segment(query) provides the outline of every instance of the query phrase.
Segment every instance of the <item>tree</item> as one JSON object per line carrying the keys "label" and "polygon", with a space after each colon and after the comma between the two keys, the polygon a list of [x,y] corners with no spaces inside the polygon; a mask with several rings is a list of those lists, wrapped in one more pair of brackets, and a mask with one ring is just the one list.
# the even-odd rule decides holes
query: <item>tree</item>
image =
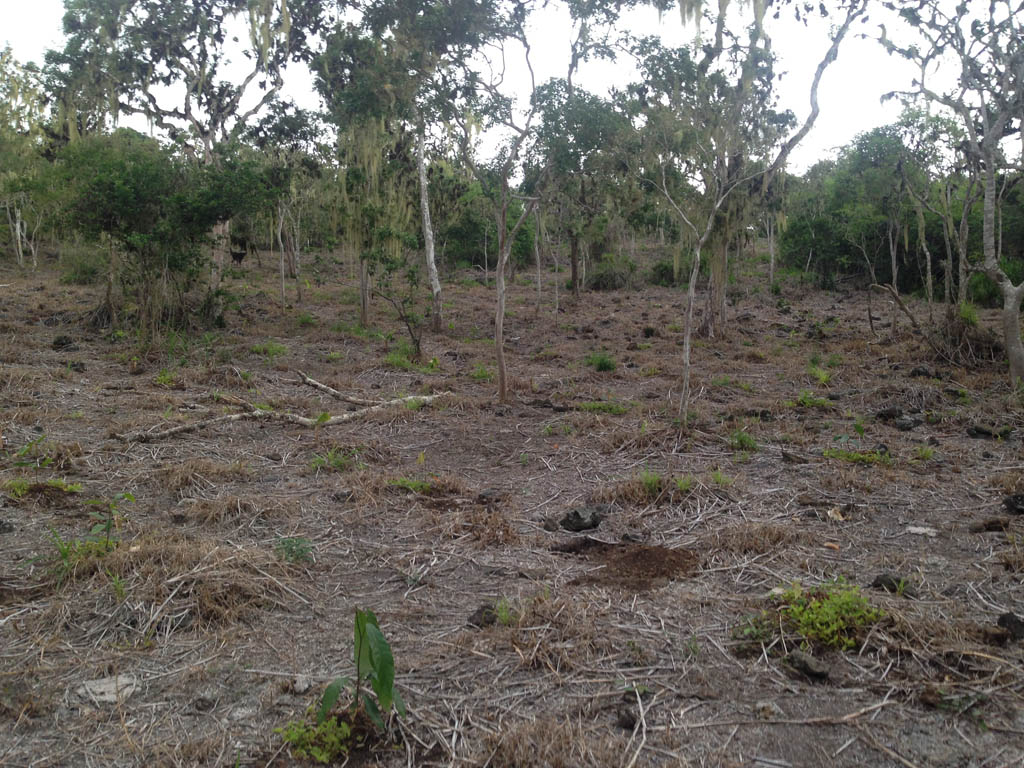
{"label": "tree", "polygon": [[[771,98],[772,79],[770,43],[763,26],[766,10],[765,0],[752,0],[754,18],[745,41],[731,34],[725,27],[728,0],[720,1],[712,35],[697,59],[686,48],[667,53],[652,41],[643,41],[636,51],[647,79],[635,89],[640,106],[646,115],[645,139],[646,176],[660,190],[695,242],[684,329],[684,366],[680,414],[686,423],[690,389],[690,356],[695,291],[702,251],[717,227],[726,202],[738,188],[756,179],[764,191],[784,166],[790,153],[811,129],[819,112],[817,93],[824,71],[835,60],[841,43],[853,23],[864,14],[868,0],[844,0],[839,7],[841,22],[833,31],[829,47],[817,67],[810,91],[810,113],[798,129],[783,141],[790,117],[776,112]],[[724,321],[725,264],[721,257],[712,264],[712,286],[709,298],[710,332]],[[703,10],[701,0],[687,0],[679,5],[685,23]],[[748,162],[751,157],[762,161],[762,168]]]}
{"label": "tree", "polygon": [[135,297],[138,310],[133,320],[145,338],[151,338],[167,324],[181,324],[187,317],[185,295],[201,264],[201,247],[213,223],[235,214],[255,185],[256,178],[242,178],[236,173],[227,178],[223,170],[210,166],[201,169],[166,150],[157,141],[124,128],[111,135],[91,137],[67,145],[58,155],[56,168],[64,191],[64,211],[71,225],[87,239],[107,243],[111,252],[106,297],[95,317],[97,324],[118,323],[122,303],[113,295],[117,284]]}
{"label": "tree", "polygon": [[0,205],[4,210],[10,234],[11,246],[19,266],[25,266],[26,250],[31,258],[33,270],[37,268],[37,236],[44,219],[46,188],[46,164],[41,155],[45,109],[38,72],[33,68],[19,65],[8,46],[0,52]]}
{"label": "tree", "polygon": [[[142,114],[203,165],[216,162],[216,145],[237,138],[249,120],[273,100],[283,84],[283,72],[288,62],[306,54],[308,36],[317,32],[323,22],[321,3],[314,0],[127,0],[115,3],[104,0],[66,0],[64,27],[68,39],[64,50],[47,54],[48,67],[66,86],[62,102],[66,111],[81,102],[105,104],[115,120],[119,114]],[[219,288],[230,231],[226,220],[215,225],[210,292]],[[236,83],[223,79],[232,54],[240,54],[247,62],[247,73]],[[245,41],[233,36],[236,25],[248,23]],[[253,100],[254,89],[261,93]]]}
{"label": "tree", "polygon": [[[914,31],[915,43],[902,45],[891,40],[882,26],[880,42],[892,53],[906,58],[918,66],[920,73],[911,90],[900,94],[905,98],[936,106],[955,116],[965,134],[960,150],[973,177],[978,179],[982,192],[983,214],[983,261],[981,268],[999,287],[1003,300],[1002,325],[1012,387],[1024,384],[1024,343],[1021,338],[1020,309],[1024,293],[1024,279],[1015,285],[1002,266],[996,219],[1001,197],[999,179],[1004,172],[1024,172],[1024,143],[1016,159],[1011,158],[1008,140],[1016,135],[1024,142],[1024,39],[1019,4],[1013,0],[990,0],[986,8],[960,0],[950,14],[949,4],[935,0],[906,0],[886,3]],[[958,74],[956,84],[944,90],[932,84],[934,76],[950,61]]]}

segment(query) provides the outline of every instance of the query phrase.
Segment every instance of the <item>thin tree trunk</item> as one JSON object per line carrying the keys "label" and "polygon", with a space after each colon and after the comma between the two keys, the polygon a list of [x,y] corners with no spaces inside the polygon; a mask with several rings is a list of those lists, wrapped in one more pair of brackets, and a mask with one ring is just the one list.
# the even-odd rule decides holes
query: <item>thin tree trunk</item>
{"label": "thin tree trunk", "polygon": [[485,287],[489,285],[488,246],[488,232],[485,224],[484,233],[484,240],[483,255],[485,275],[484,283]]}
{"label": "thin tree trunk", "polygon": [[359,265],[360,299],[360,325],[364,328],[368,327],[368,316],[370,292],[369,267],[368,261],[364,258],[360,258]]}
{"label": "thin tree trunk", "polygon": [[[898,273],[897,255],[899,236],[899,224],[891,221],[888,230],[888,240],[890,252],[891,270],[891,284],[894,292],[898,295],[897,279]],[[897,331],[898,313],[898,307],[895,300],[891,309],[890,332],[890,337],[895,337]]]}
{"label": "thin tree trunk", "polygon": [[417,147],[417,159],[419,180],[422,226],[425,248],[425,258],[432,295],[432,317],[431,324],[433,332],[440,333],[442,325],[442,299],[441,288],[435,258],[434,234],[431,220],[429,202],[428,181],[425,157],[425,127],[421,120],[419,127]]}
{"label": "thin tree trunk", "polygon": [[579,250],[579,237],[574,233],[570,233],[570,253],[571,283],[572,293],[575,298],[579,298],[580,267]]}
{"label": "thin tree trunk", "polygon": [[282,235],[283,227],[283,215],[279,209],[277,220],[276,234],[280,256],[279,262],[280,266],[280,283],[281,301],[283,306],[287,306],[286,293],[286,250],[284,244]]}
{"label": "thin tree trunk", "polygon": [[691,377],[691,342],[693,331],[693,316],[695,300],[695,291],[699,274],[701,251],[706,238],[701,237],[694,246],[693,260],[687,292],[687,304],[684,328],[683,363],[683,375],[682,394],[680,399],[679,416],[684,427],[688,424]]}
{"label": "thin tree trunk", "polygon": [[539,316],[541,308],[542,298],[541,251],[540,247],[541,239],[541,221],[539,207],[535,213],[535,225],[534,248],[536,276],[536,297],[535,316]]}
{"label": "thin tree trunk", "polygon": [[774,215],[769,215],[767,219],[767,233],[769,253],[769,291],[774,287],[775,280],[774,276],[775,270],[775,250],[774,227]]}

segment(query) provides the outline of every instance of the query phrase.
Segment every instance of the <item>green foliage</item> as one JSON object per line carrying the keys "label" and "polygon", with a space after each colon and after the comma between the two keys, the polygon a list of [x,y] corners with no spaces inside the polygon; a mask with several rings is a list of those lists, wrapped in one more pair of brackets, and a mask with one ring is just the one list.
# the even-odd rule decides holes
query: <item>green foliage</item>
{"label": "green foliage", "polygon": [[[345,687],[352,686],[352,699],[351,708],[362,708],[374,725],[383,730],[384,726],[383,716],[389,714],[393,707],[401,717],[405,714],[404,702],[394,686],[394,661],[391,649],[380,629],[377,618],[372,611],[356,609],[354,625],[354,658],[356,673],[354,680],[340,678],[331,683],[326,690],[317,713],[317,723],[323,725]],[[372,697],[363,688],[367,682],[376,697]]]}
{"label": "green foliage", "polygon": [[637,264],[626,255],[604,254],[590,269],[586,277],[586,287],[592,290],[604,291],[619,290],[633,287],[636,280]]}
{"label": "green foliage", "polygon": [[154,380],[154,383],[158,386],[166,388],[172,388],[176,386],[177,382],[173,373],[164,367],[157,375]]}
{"label": "green foliage", "polygon": [[674,483],[677,491],[682,494],[688,494],[697,486],[697,479],[691,475],[684,476],[675,478]]}
{"label": "green foliage", "polygon": [[431,482],[402,477],[390,481],[389,485],[415,493],[423,495],[429,494],[433,488]]}
{"label": "green foliage", "polygon": [[314,724],[301,721],[291,721],[283,728],[278,728],[273,731],[282,736],[283,741],[288,745],[293,756],[302,760],[311,760],[317,763],[326,764],[332,763],[347,755],[352,745],[352,728],[348,723],[336,716]]}
{"label": "green foliage", "polygon": [[30,481],[24,478],[12,478],[4,482],[4,489],[13,499],[21,499],[28,493],[31,486]]}
{"label": "green foliage", "polygon": [[965,302],[958,305],[958,316],[965,326],[972,328],[977,327],[979,320],[977,309],[971,302]]}
{"label": "green foliage", "polygon": [[833,582],[807,590],[796,584],[785,592],[779,599],[781,616],[807,641],[844,650],[852,648],[856,645],[856,636],[881,619],[884,615],[880,610],[873,608],[857,587],[839,578]]}
{"label": "green foliage", "polygon": [[488,367],[481,363],[480,363],[475,366],[470,375],[473,380],[483,382],[489,382],[494,379],[494,374]]}
{"label": "green foliage", "polygon": [[654,499],[661,495],[664,485],[664,481],[659,473],[645,469],[640,472],[638,477],[640,485],[645,495],[648,499]]}
{"label": "green foliage", "polygon": [[729,441],[730,448],[735,451],[743,451],[752,452],[757,451],[758,447],[756,439],[744,430],[738,429],[731,433]]}
{"label": "green foliage", "polygon": [[934,448],[930,446],[920,445],[915,448],[915,454],[918,460],[925,461],[931,460],[934,456]]}
{"label": "green foliage", "polygon": [[124,519],[124,515],[120,508],[122,504],[135,502],[135,496],[128,492],[120,492],[110,499],[94,499],[86,503],[99,508],[89,514],[94,523],[90,531],[90,538],[94,541],[102,541],[105,550],[108,551],[113,548],[111,534],[114,529],[119,528]]}
{"label": "green foliage", "polygon": [[290,563],[300,563],[312,561],[312,544],[308,539],[300,537],[284,537],[279,539],[275,546],[275,550],[280,558]]}
{"label": "green foliage", "polygon": [[316,326],[317,322],[316,318],[309,313],[305,312],[300,314],[297,320],[299,326],[304,328]]}
{"label": "green foliage", "polygon": [[101,282],[108,266],[107,256],[98,248],[90,246],[64,246],[61,252],[61,275],[60,280],[61,284],[80,285],[93,285]]}
{"label": "green foliage", "polygon": [[287,353],[287,347],[275,341],[269,341],[254,345],[250,349],[255,354],[263,356],[267,359],[268,363],[273,364],[276,358]]}
{"label": "green foliage", "polygon": [[879,464],[885,466],[892,466],[893,460],[890,454],[874,450],[863,451],[859,450],[851,450],[843,448],[830,448],[824,450],[823,455],[826,458],[835,459],[856,464]]}
{"label": "green foliage", "polygon": [[604,352],[594,352],[587,355],[585,359],[585,363],[600,372],[610,372],[615,370],[617,366],[616,361],[611,356]]}
{"label": "green foliage", "polygon": [[503,626],[510,626],[514,624],[518,621],[518,614],[511,603],[507,598],[501,597],[495,604],[494,611],[498,623]]}
{"label": "green foliage", "polygon": [[831,381],[831,373],[817,365],[812,364],[808,368],[808,373],[815,379],[819,386],[825,386]]}
{"label": "green foliage", "polygon": [[677,283],[674,276],[674,266],[672,260],[668,259],[662,259],[652,265],[648,281],[653,285],[664,287],[674,287]]}
{"label": "green foliage", "polygon": [[791,407],[798,407],[813,409],[829,409],[833,406],[828,399],[815,396],[810,390],[802,390],[796,401],[789,401],[785,404]]}
{"label": "green foliage", "polygon": [[332,447],[323,453],[314,454],[311,462],[311,466],[314,470],[318,470],[341,472],[351,469],[358,460],[358,452],[354,450],[345,450]]}
{"label": "green foliage", "polygon": [[719,487],[724,489],[729,487],[733,484],[734,480],[719,469],[715,469],[710,476],[712,482]]}

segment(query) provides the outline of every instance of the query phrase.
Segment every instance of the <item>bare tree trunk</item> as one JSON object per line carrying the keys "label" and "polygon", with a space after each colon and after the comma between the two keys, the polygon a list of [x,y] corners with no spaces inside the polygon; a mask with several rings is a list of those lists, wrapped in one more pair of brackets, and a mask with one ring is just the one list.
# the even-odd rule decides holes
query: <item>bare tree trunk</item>
{"label": "bare tree trunk", "polygon": [[420,121],[418,137],[417,158],[419,180],[421,213],[425,250],[425,258],[432,295],[432,314],[431,325],[433,332],[440,333],[442,325],[442,300],[441,289],[435,257],[434,234],[430,214],[427,171],[425,157],[425,125]]}
{"label": "bare tree trunk", "polygon": [[580,268],[580,263],[579,253],[580,247],[579,238],[576,234],[571,232],[569,236],[570,242],[570,253],[571,281],[572,293],[575,298],[579,298]]}
{"label": "bare tree trunk", "polygon": [[911,195],[913,200],[917,219],[919,239],[920,247],[924,254],[926,259],[926,294],[928,305],[929,321],[933,320],[933,304],[934,300],[933,285],[932,256],[928,247],[925,226],[925,220],[923,204],[918,200],[916,196]]}
{"label": "bare tree trunk", "polygon": [[488,246],[488,233],[485,224],[484,233],[484,241],[483,254],[485,277],[484,283],[485,287],[489,285]]}
{"label": "bare tree trunk", "polygon": [[775,261],[774,216],[769,214],[766,224],[769,253],[769,291],[774,285]]}
{"label": "bare tree trunk", "polygon": [[541,219],[539,207],[535,213],[535,225],[534,248],[536,275],[536,297],[535,316],[539,316],[541,307],[542,297],[541,264],[541,251],[540,247],[541,239]]}
{"label": "bare tree trunk", "polygon": [[703,322],[702,330],[708,337],[713,338],[717,335],[724,335],[725,321],[725,294],[727,277],[728,239],[726,235],[723,240],[720,250],[712,250],[710,261],[709,291],[706,301],[707,310]]}
{"label": "bare tree trunk", "polygon": [[210,287],[211,292],[215,292],[220,286],[225,265],[227,252],[230,247],[230,221],[223,221],[214,225],[212,232],[211,270]]}
{"label": "bare tree trunk", "polygon": [[[890,252],[891,268],[891,283],[894,293],[898,295],[897,279],[898,273],[897,255],[899,236],[899,223],[890,221],[888,232],[888,240]],[[894,300],[891,311],[890,330],[890,337],[894,337],[897,331],[898,313],[898,306]]]}
{"label": "bare tree trunk", "polygon": [[283,306],[287,306],[286,291],[286,250],[284,245],[282,233],[283,231],[283,215],[279,209],[277,220],[276,234],[280,256],[280,280],[281,302]]}
{"label": "bare tree trunk", "polygon": [[687,303],[684,329],[682,394],[680,399],[679,416],[684,427],[688,424],[691,377],[691,342],[693,331],[693,318],[695,299],[695,291],[699,274],[701,251],[706,238],[701,237],[694,246],[693,260],[687,292]]}
{"label": "bare tree trunk", "polygon": [[[17,206],[11,206],[9,203],[5,208],[11,233],[17,261],[19,267],[24,267],[24,256],[20,234],[21,229],[20,227],[21,215],[20,210]],[[12,207],[15,213],[14,217],[11,216]]]}
{"label": "bare tree trunk", "polygon": [[508,256],[507,251],[511,249],[505,234],[502,230],[499,235],[498,260],[495,271],[497,299],[496,303],[495,326],[495,342],[497,359],[498,379],[498,399],[500,403],[506,403],[508,398],[507,375],[503,343],[503,324],[505,313],[505,266]]}
{"label": "bare tree trunk", "polygon": [[360,325],[365,328],[368,327],[368,316],[370,292],[369,267],[368,261],[364,258],[360,258],[359,265],[360,297]]}

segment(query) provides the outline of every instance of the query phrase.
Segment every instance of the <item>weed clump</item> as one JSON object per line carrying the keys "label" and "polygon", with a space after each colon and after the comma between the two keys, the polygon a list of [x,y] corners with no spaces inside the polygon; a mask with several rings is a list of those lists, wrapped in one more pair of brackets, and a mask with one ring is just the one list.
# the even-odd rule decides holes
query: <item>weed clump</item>
{"label": "weed clump", "polygon": [[840,578],[831,583],[806,590],[796,583],[779,597],[780,613],[785,621],[808,642],[843,650],[856,646],[856,637],[883,617],[883,613],[872,606],[855,585],[850,585]]}

